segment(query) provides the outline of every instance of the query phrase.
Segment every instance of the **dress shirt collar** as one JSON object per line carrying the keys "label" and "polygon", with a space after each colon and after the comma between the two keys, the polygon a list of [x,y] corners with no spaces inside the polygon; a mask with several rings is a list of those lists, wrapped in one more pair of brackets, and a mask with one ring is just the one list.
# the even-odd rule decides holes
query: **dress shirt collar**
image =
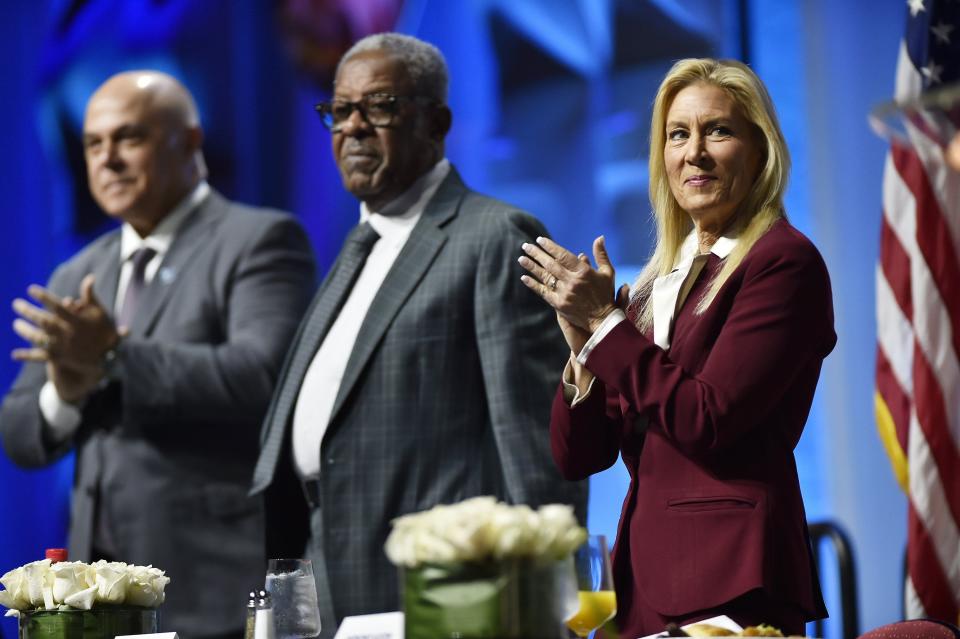
{"label": "dress shirt collar", "polygon": [[[651,302],[653,309],[653,332],[654,342],[664,350],[669,349],[677,304],[683,284],[691,272],[694,261],[700,254],[697,234],[695,228],[684,240],[671,273],[655,278],[651,295]],[[722,260],[730,254],[738,242],[737,237],[721,236],[714,243],[709,251]]]}
{"label": "dress shirt collar", "polygon": [[404,241],[423,213],[428,203],[451,170],[451,165],[445,157],[435,164],[432,168],[419,178],[401,195],[385,205],[380,211],[371,211],[364,202],[360,206],[360,223],[368,221],[381,237],[393,241]]}
{"label": "dress shirt collar", "polygon": [[[699,253],[698,236],[694,228],[685,239],[673,266],[673,271],[689,269],[689,265]],[[734,236],[721,236],[714,243],[709,251],[722,260],[726,258],[736,246],[738,242],[738,238]]]}
{"label": "dress shirt collar", "polygon": [[158,255],[162,257],[170,247],[178,230],[189,214],[193,211],[209,196],[211,189],[207,182],[202,180],[187,196],[180,201],[168,215],[167,214],[147,237],[141,237],[130,224],[124,223],[121,229],[121,264],[130,258],[135,251],[142,247],[149,247],[154,249]]}

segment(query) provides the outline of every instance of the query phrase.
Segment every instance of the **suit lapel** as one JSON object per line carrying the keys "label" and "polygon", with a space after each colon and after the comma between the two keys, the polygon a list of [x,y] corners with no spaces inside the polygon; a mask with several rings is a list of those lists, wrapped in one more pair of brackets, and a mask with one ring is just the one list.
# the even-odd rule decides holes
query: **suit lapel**
{"label": "suit lapel", "polygon": [[178,279],[187,273],[187,266],[208,242],[209,236],[216,224],[226,213],[227,204],[225,200],[215,192],[211,192],[204,202],[184,220],[161,264],[157,272],[144,292],[142,304],[131,322],[130,331],[132,335],[145,336],[150,334],[162,310],[168,302],[177,286]]}
{"label": "suit lapel", "polygon": [[107,244],[102,254],[104,257],[94,267],[91,273],[95,276],[94,291],[96,297],[104,307],[110,317],[114,319],[115,311],[115,303],[118,285],[120,268],[120,233],[116,232]]}
{"label": "suit lapel", "polygon": [[423,277],[448,238],[447,234],[441,227],[456,215],[466,189],[456,170],[452,166],[450,172],[428,204],[377,293],[365,317],[348,361],[332,411],[327,434],[334,426],[337,415],[371,356],[395,317]]}

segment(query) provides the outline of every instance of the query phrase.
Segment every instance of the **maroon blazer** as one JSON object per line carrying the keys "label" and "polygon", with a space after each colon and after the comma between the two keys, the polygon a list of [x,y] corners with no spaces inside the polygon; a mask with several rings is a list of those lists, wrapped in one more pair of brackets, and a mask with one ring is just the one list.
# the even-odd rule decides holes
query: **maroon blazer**
{"label": "maroon blazer", "polygon": [[810,620],[827,615],[809,549],[806,520],[793,453],[808,414],[823,359],[835,345],[830,281],[822,258],[809,240],[783,220],[778,222],[757,242],[702,315],[695,315],[695,306],[723,262],[713,253],[676,319],[669,350],[663,351],[629,321],[621,322],[592,351],[585,366],[597,377],[589,398],[571,410],[564,400],[561,385],[554,402],[550,429],[555,462],[567,479],[580,479],[610,467],[620,453],[632,479],[622,509],[613,561],[620,630],[625,638],[661,631],[662,627],[645,627],[640,609],[651,610],[665,618],[698,619],[697,611],[718,609],[752,590]]}

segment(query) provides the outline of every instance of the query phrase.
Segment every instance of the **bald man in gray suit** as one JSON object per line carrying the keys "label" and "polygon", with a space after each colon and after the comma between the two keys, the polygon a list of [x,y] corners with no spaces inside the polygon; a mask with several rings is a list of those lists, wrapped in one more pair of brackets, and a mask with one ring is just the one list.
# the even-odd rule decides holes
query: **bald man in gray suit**
{"label": "bald man in gray suit", "polygon": [[305,234],[295,219],[281,212],[255,209],[229,202],[207,185],[201,148],[202,134],[192,97],[174,78],[157,72],[128,72],[112,77],[95,92],[87,106],[83,136],[90,188],[97,203],[123,226],[93,242],[56,270],[47,286],[27,289],[34,302],[15,300],[15,331],[29,343],[13,355],[26,363],[0,410],[0,428],[6,453],[18,464],[32,468],[48,464],[74,449],[77,455],[69,540],[72,560],[112,559],[159,567],[171,578],[161,616],[162,626],[187,638],[241,636],[247,591],[264,584],[263,511],[261,500],[246,496],[257,447],[257,435],[287,347],[313,289],[314,262]]}

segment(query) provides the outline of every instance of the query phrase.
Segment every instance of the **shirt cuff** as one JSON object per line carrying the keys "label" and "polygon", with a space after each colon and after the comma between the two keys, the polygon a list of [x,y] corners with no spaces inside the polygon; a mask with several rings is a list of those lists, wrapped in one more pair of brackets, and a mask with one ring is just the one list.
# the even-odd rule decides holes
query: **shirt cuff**
{"label": "shirt cuff", "polygon": [[39,408],[46,422],[46,429],[51,440],[58,442],[64,441],[74,434],[82,420],[82,415],[79,407],[69,403],[60,398],[53,383],[48,380],[41,389],[39,396]]}
{"label": "shirt cuff", "polygon": [[625,313],[620,309],[616,309],[608,315],[597,329],[587,341],[575,359],[582,365],[585,365],[588,358],[592,351],[599,343],[613,328],[626,319]]}
{"label": "shirt cuff", "polygon": [[573,380],[573,376],[572,365],[569,357],[567,363],[564,369],[562,379],[564,400],[571,409],[586,400],[589,396],[596,378],[591,379],[587,389],[582,395]]}

